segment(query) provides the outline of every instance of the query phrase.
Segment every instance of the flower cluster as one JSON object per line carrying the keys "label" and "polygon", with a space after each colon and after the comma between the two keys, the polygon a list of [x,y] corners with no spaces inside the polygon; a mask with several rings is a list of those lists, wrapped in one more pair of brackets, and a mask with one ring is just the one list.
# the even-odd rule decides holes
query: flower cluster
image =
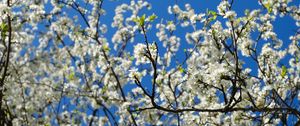
{"label": "flower cluster", "polygon": [[[157,3],[147,0],[132,0],[128,2],[99,0],[48,0],[42,1],[38,0],[30,1],[9,0],[0,2],[0,125],[281,125],[299,125],[300,75],[300,8],[290,0],[259,0],[260,9],[245,10],[243,14],[236,12],[235,0],[224,0],[216,7],[216,11],[207,9],[207,12],[198,12],[197,6],[179,1],[165,9],[172,17],[161,17],[152,8]],[[295,23],[296,29],[290,36],[288,41],[281,38],[276,31],[276,19],[287,18]],[[114,10],[107,10],[105,5],[116,5]]]}

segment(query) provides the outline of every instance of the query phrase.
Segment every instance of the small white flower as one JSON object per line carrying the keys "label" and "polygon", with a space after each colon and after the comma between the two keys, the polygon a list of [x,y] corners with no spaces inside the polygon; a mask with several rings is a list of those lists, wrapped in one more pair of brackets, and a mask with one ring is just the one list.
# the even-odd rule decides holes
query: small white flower
{"label": "small white flower", "polygon": [[226,11],[225,16],[224,14],[224,18],[227,18],[232,19],[236,17],[238,15],[233,11]]}

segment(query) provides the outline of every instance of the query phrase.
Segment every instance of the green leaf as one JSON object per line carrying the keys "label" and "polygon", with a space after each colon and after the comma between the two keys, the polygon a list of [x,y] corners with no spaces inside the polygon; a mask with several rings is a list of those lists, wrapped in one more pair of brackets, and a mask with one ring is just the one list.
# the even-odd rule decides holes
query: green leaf
{"label": "green leaf", "polygon": [[3,22],[0,26],[1,33],[1,37],[4,38],[5,38],[6,34],[7,31],[8,33],[8,25],[4,23]]}
{"label": "green leaf", "polygon": [[103,45],[103,47],[102,47],[104,51],[109,51],[110,49],[108,45]]}
{"label": "green leaf", "polygon": [[137,24],[139,24],[139,18],[133,18],[133,21]]}
{"label": "green leaf", "polygon": [[241,18],[237,18],[237,21],[235,22],[240,23],[242,19]]}
{"label": "green leaf", "polygon": [[135,59],[134,56],[130,56],[129,59],[132,61]]}
{"label": "green leaf", "polygon": [[213,28],[212,30],[212,35],[215,36],[216,34],[216,32]]}
{"label": "green leaf", "polygon": [[210,10],[208,12],[209,15],[217,15],[217,12]]}
{"label": "green leaf", "polygon": [[153,15],[149,16],[149,20],[150,22],[154,21],[157,17],[155,14],[151,14]]}
{"label": "green leaf", "polygon": [[264,5],[268,11],[268,13],[271,13],[272,11],[272,7],[270,3],[268,3]]}
{"label": "green leaf", "polygon": [[8,25],[4,23],[2,23],[0,27],[2,32],[7,32],[8,30]]}
{"label": "green leaf", "polygon": [[162,70],[161,74],[164,75],[166,75],[168,73],[164,70]]}
{"label": "green leaf", "polygon": [[[144,14],[140,17],[134,18],[133,21],[134,22],[140,26],[143,26],[145,23],[146,15]],[[151,17],[153,18],[155,17]],[[153,19],[153,20],[154,20],[155,19]]]}
{"label": "green leaf", "polygon": [[214,15],[212,19],[215,20],[216,20],[217,16],[218,15]]}
{"label": "green leaf", "polygon": [[184,73],[186,71],[182,68],[181,64],[178,68],[179,72]]}
{"label": "green leaf", "polygon": [[182,105],[185,106],[187,104],[184,102],[182,102]]}
{"label": "green leaf", "polygon": [[69,80],[74,80],[75,78],[75,72],[71,72],[68,77]]}
{"label": "green leaf", "polygon": [[162,80],[157,80],[156,84],[157,82],[157,85],[161,86],[160,85],[162,84]]}
{"label": "green leaf", "polygon": [[287,68],[284,66],[282,66],[281,76],[283,77],[286,76],[287,72]]}
{"label": "green leaf", "polygon": [[108,87],[106,84],[105,87],[104,85],[101,91],[103,93],[105,93],[107,91]]}
{"label": "green leaf", "polygon": [[208,10],[208,15],[212,15],[212,19],[210,20],[215,20],[217,17],[217,12],[210,10],[209,12]]}
{"label": "green leaf", "polygon": [[167,24],[169,25],[173,24],[173,21],[168,21]]}
{"label": "green leaf", "polygon": [[143,26],[145,23],[146,15],[144,13],[142,17],[140,17],[140,23],[139,21],[140,26]]}

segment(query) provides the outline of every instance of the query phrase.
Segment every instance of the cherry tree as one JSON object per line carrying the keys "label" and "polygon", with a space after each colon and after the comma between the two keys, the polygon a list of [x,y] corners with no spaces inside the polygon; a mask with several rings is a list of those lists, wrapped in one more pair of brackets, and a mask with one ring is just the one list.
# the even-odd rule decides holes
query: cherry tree
{"label": "cherry tree", "polygon": [[[196,5],[175,0],[168,8],[161,8],[174,18],[170,19],[156,15],[152,9],[153,1],[139,0],[118,1],[102,0],[0,0],[0,7],[0,114],[0,125],[277,125],[293,125],[300,124],[300,47],[299,43],[300,7],[291,0],[258,0],[259,9],[245,9],[242,14],[238,14],[232,6],[237,6],[234,0],[221,0],[218,6],[213,9],[198,13]],[[282,41],[274,30],[273,25],[276,20],[285,17],[289,17],[297,27],[288,41]],[[107,12],[103,7],[112,2],[119,3],[114,9],[114,14]],[[107,24],[104,15],[114,15]]]}

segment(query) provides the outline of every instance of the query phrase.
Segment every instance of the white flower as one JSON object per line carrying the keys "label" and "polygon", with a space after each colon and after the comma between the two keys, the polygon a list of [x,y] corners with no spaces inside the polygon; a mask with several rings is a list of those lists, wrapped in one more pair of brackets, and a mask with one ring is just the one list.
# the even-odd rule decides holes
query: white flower
{"label": "white flower", "polygon": [[168,13],[171,14],[172,14],[172,7],[170,6],[168,6]]}
{"label": "white flower", "polygon": [[174,23],[168,23],[168,26],[167,24],[166,29],[170,31],[171,32],[176,30],[176,25],[175,27]]}
{"label": "white flower", "polygon": [[134,64],[138,65],[142,63],[146,63],[148,61],[146,57],[145,58],[146,52],[146,45],[144,44],[138,43],[138,44],[134,46],[134,58],[136,59],[136,63]]}
{"label": "white flower", "polygon": [[228,1],[223,1],[218,5],[217,9],[219,14],[224,15],[227,10],[227,8],[231,5],[229,5]]}
{"label": "white flower", "polygon": [[179,14],[181,11],[181,10],[178,5],[174,5],[173,7],[173,11],[175,14]]}
{"label": "white flower", "polygon": [[249,38],[242,38],[238,40],[238,43],[241,48],[240,47],[242,54],[242,55],[246,56],[250,56],[252,52],[251,50],[252,46],[253,42],[254,44],[253,40],[252,40]]}
{"label": "white flower", "polygon": [[224,18],[227,18],[232,19],[236,17],[238,15],[233,11],[226,11],[225,16],[224,14]]}

